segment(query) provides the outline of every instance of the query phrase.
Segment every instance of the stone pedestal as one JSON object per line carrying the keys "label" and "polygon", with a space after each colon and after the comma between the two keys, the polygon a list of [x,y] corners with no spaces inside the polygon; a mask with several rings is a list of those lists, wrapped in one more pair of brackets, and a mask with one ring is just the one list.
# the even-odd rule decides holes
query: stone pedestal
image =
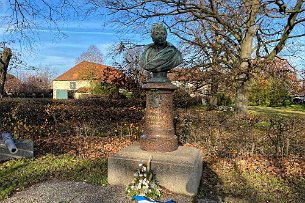
{"label": "stone pedestal", "polygon": [[177,136],[175,134],[173,120],[173,92],[178,88],[169,82],[150,82],[146,84],[141,87],[146,90],[146,108],[145,119],[144,132],[141,137],[140,144],[141,149],[148,151],[153,151],[168,152],[176,150],[178,146]]}
{"label": "stone pedestal", "polygon": [[108,183],[114,185],[122,185],[126,186],[133,181],[133,175],[138,168],[139,163],[146,163],[152,155],[151,168],[156,175],[156,177],[160,184],[169,190],[176,193],[192,196],[196,195],[202,175],[202,158],[199,150],[194,148],[181,146],[176,150],[172,152],[152,152],[141,150],[139,144],[134,144],[122,150],[108,159]]}

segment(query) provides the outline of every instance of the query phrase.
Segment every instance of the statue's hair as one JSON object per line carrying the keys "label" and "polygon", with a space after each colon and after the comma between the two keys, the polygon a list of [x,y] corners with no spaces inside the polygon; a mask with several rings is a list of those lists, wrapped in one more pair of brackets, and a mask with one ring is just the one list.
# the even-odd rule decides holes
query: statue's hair
{"label": "statue's hair", "polygon": [[161,29],[165,30],[166,35],[167,33],[167,31],[165,27],[162,23],[158,22],[160,23],[157,23],[153,24],[151,31],[152,34],[155,30],[160,30]]}

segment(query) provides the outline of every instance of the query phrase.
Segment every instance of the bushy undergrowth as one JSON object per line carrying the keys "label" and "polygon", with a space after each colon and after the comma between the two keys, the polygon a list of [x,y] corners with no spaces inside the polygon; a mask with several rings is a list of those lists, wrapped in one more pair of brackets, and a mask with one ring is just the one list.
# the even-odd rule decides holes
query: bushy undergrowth
{"label": "bushy undergrowth", "polygon": [[141,121],[144,115],[143,101],[116,100],[100,99],[77,100],[57,101],[52,100],[15,99],[11,100],[2,100],[0,107],[0,131],[8,131],[13,132],[15,137],[36,139],[55,135],[62,136],[108,136],[110,135],[139,137],[141,130]]}
{"label": "bushy undergrowth", "polygon": [[235,157],[239,155],[252,155],[257,154],[269,156],[287,156],[290,154],[297,155],[301,155],[305,154],[305,140],[304,136],[305,130],[305,125],[304,116],[285,116],[270,114],[272,115],[263,115],[251,114],[247,116],[240,116],[233,113],[235,112],[225,112],[200,110],[196,109],[182,110],[177,110],[176,115],[176,133],[179,137],[181,143],[201,143],[206,147],[205,152],[207,156]]}
{"label": "bushy undergrowth", "polygon": [[[10,131],[14,133],[15,138],[27,138],[34,139],[48,138],[54,136],[125,136],[135,139],[139,139],[143,130],[145,104],[143,100],[120,100],[98,99],[60,101],[44,99],[39,100],[35,99],[11,99],[0,101],[0,131]],[[234,156],[240,154],[255,154],[283,156],[291,154],[298,155],[305,154],[305,123],[304,116],[282,116],[278,114],[263,115],[259,114],[251,114],[245,117],[241,117],[232,112],[210,111],[199,108],[184,108],[175,109],[174,120],[176,134],[179,138],[180,143],[201,143],[205,145],[207,155]]]}
{"label": "bushy undergrowth", "polygon": [[[271,114],[269,110],[264,113],[263,109],[242,117],[237,115],[233,112],[209,111],[199,107],[194,107],[192,103],[187,104],[182,101],[180,108],[175,108],[174,117],[175,130],[181,144],[194,146],[201,150],[204,162],[202,179],[197,198],[212,198],[219,197],[225,202],[304,202],[305,174],[304,160],[305,148],[305,114],[301,112],[291,112],[279,113],[281,109],[277,109]],[[22,189],[51,177],[75,180],[86,180],[91,183],[104,184],[107,176],[106,165],[106,159],[110,153],[119,151],[121,147],[131,144],[131,140],[139,140],[143,130],[145,102],[141,100],[120,100],[98,99],[58,101],[46,99],[1,99],[0,104],[0,131],[10,131],[14,133],[15,138],[29,138],[34,141],[36,158],[32,160],[14,160],[0,165],[0,175],[5,183],[0,190],[0,199],[6,198],[19,188]],[[94,159],[104,157],[96,162]],[[121,145],[122,141],[127,143]]]}

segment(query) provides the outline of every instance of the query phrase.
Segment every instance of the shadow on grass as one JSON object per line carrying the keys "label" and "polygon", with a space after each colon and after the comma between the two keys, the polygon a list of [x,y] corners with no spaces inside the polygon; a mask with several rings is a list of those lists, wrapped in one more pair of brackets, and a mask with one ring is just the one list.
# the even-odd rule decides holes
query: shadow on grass
{"label": "shadow on grass", "polygon": [[103,159],[89,160],[79,158],[67,155],[55,155],[49,154],[33,159],[25,159],[13,160],[5,162],[0,165],[1,176],[0,193],[0,200],[7,198],[13,194],[18,190],[21,190],[30,186],[36,183],[52,179],[70,180],[87,182],[92,184],[103,185],[107,185],[107,160]]}
{"label": "shadow on grass", "polygon": [[[223,177],[224,175],[223,173],[217,174],[208,163],[203,163],[203,172],[201,182],[198,193],[196,197],[198,203],[207,203],[238,202],[242,203],[243,202],[262,202],[257,191],[249,181],[243,175],[243,174],[234,162],[232,168],[227,168],[227,166],[220,170],[226,170],[225,175],[231,177]],[[216,167],[221,167],[218,162]],[[227,180],[230,179],[230,181]]]}
{"label": "shadow on grass", "polygon": [[287,180],[289,182],[290,188],[296,195],[295,202],[300,202],[304,203],[305,201],[305,178],[304,176],[302,177],[294,177]]}
{"label": "shadow on grass", "polygon": [[249,202],[253,203],[268,202],[285,203],[290,202],[301,203],[305,202],[305,177],[294,176],[287,178],[266,173],[266,171],[256,171],[249,168],[248,169],[240,167],[235,160],[223,160],[223,159],[211,164],[207,163],[203,163],[203,173],[197,196],[195,198],[195,202],[202,203],[219,203],[223,202],[230,203],[243,203]]}
{"label": "shadow on grass", "polygon": [[224,194],[222,190],[222,181],[218,175],[213,170],[209,165],[208,163],[204,162],[203,163],[203,167],[202,176],[198,191],[196,198],[198,201],[207,202],[220,203],[224,197],[223,194]]}

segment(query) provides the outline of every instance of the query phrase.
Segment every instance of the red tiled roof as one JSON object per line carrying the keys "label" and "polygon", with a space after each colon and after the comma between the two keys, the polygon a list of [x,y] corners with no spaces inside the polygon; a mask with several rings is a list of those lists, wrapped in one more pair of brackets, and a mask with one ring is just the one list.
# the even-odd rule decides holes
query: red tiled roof
{"label": "red tiled roof", "polygon": [[98,80],[104,82],[112,83],[115,80],[122,78],[126,77],[125,76],[122,72],[110,66],[108,66],[91,62],[83,61],[82,62],[76,65],[55,79],[55,81],[67,81],[88,80]]}

